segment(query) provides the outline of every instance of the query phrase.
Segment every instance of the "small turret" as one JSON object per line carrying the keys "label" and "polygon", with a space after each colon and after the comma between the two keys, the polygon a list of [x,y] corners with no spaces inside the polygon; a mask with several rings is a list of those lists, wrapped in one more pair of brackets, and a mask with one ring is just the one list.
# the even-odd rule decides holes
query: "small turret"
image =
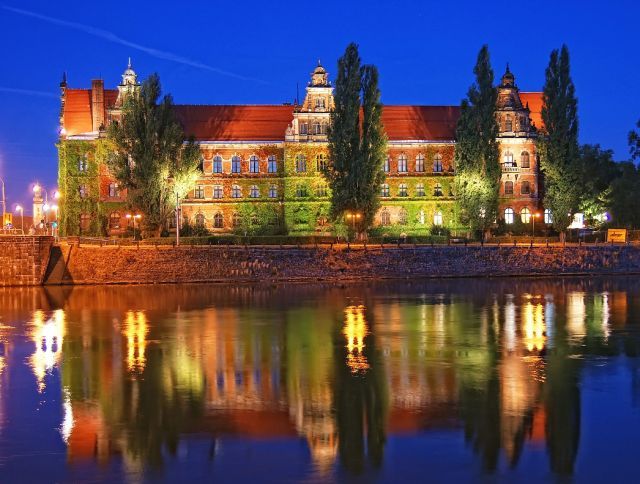
{"label": "small turret", "polygon": [[140,85],[137,80],[137,75],[132,66],[131,58],[129,56],[127,67],[122,75],[122,81],[118,88],[119,93],[117,98],[116,105],[121,106],[126,96],[132,94],[137,94],[140,88]]}
{"label": "small turret", "polygon": [[510,87],[515,86],[515,79],[514,75],[513,75],[510,70],[509,65],[507,62],[506,69],[506,70],[502,77],[502,86],[500,87]]}

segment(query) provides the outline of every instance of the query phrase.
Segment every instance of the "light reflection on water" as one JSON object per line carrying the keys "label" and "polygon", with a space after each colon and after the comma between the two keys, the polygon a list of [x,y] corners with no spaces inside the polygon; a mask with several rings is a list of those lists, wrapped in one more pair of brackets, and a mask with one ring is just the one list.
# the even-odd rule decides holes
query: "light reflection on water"
{"label": "light reflection on water", "polygon": [[[0,472],[11,480],[86,480],[99,479],[167,480],[212,478],[234,481],[333,480],[359,475],[384,481],[423,478],[426,468],[434,479],[472,479],[487,474],[506,479],[534,480],[555,475],[593,476],[611,474],[611,459],[620,459],[640,442],[640,331],[640,284],[632,278],[586,280],[451,281],[358,285],[340,287],[295,285],[278,287],[165,286],[10,289],[0,291]],[[28,456],[44,453],[56,475],[43,474]],[[594,440],[604,428],[608,433],[609,449],[595,453]],[[594,415],[590,410],[600,392],[610,396]],[[625,428],[601,424],[623,416]]]}

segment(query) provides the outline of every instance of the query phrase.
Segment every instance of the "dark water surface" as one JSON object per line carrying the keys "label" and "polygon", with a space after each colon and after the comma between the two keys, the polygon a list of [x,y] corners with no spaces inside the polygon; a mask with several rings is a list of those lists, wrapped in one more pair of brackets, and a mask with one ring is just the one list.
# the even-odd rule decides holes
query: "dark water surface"
{"label": "dark water surface", "polygon": [[637,482],[640,457],[640,282],[632,277],[552,280],[471,280],[347,285],[224,286],[208,285],[0,289],[0,482],[180,481],[185,482],[323,482],[327,481],[422,482],[516,481]]}

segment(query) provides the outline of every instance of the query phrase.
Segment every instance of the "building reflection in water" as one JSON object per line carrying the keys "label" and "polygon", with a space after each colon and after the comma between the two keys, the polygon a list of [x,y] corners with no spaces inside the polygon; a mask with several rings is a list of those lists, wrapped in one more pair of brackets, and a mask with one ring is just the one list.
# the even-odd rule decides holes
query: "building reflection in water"
{"label": "building reflection in water", "polygon": [[[259,299],[255,306],[228,303],[222,296],[213,305],[207,297],[176,312],[128,302],[119,306],[109,303],[94,309],[94,300],[70,297],[63,310],[33,312],[27,335],[36,347],[28,362],[42,393],[47,375],[56,365],[62,368],[62,421],[59,429],[67,448],[70,463],[94,458],[102,462],[121,454],[127,469],[135,473],[148,465],[160,466],[168,455],[176,454],[180,440],[192,434],[211,436],[210,459],[215,459],[220,441],[229,436],[251,439],[304,437],[316,471],[323,477],[338,466],[356,474],[382,465],[387,436],[424,434],[433,430],[462,432],[486,472],[496,470],[502,457],[515,468],[526,445],[546,446],[552,471],[571,475],[578,450],[581,417],[579,381],[583,362],[577,356],[598,344],[613,348],[612,329],[626,321],[627,297],[625,291],[560,291],[552,284],[531,292],[511,291],[504,297],[496,293],[459,297],[423,293],[411,299],[356,293],[358,297],[319,293],[317,302],[268,304]],[[0,332],[0,364],[6,361],[9,345]],[[169,306],[179,306],[177,297]]]}

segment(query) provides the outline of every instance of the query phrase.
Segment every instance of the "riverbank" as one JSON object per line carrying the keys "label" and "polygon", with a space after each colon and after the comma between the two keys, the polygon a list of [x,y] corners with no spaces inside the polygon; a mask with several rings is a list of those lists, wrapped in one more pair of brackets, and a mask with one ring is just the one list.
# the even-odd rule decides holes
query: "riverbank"
{"label": "riverbank", "polygon": [[569,246],[565,247],[527,246],[514,247],[444,246],[343,247],[232,247],[199,246],[187,247],[137,247],[60,245],[54,247],[44,280],[44,284],[144,284],[208,282],[225,283],[307,281],[348,281],[361,280],[472,277],[547,276],[611,274],[640,274],[640,246]]}

